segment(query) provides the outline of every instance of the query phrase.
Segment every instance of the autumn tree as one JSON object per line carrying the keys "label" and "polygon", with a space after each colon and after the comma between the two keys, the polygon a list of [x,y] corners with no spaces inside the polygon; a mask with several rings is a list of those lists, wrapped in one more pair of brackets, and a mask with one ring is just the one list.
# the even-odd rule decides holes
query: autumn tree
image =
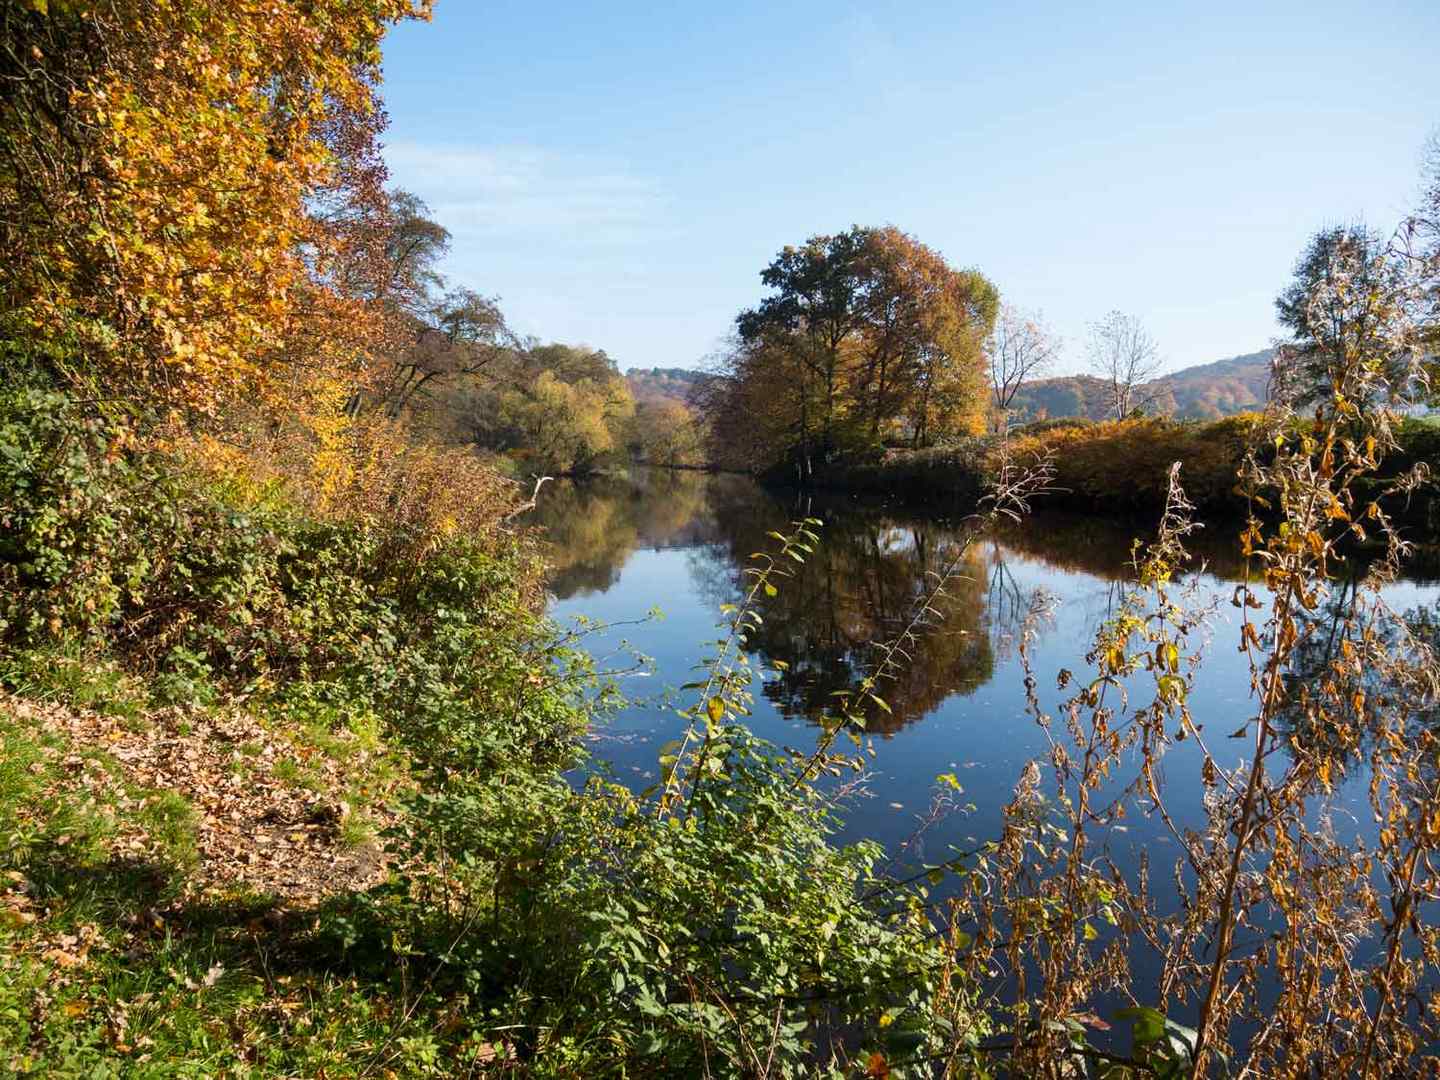
{"label": "autumn tree", "polygon": [[[729,415],[769,432],[762,460],[771,464],[791,458],[803,479],[836,453],[903,434],[916,444],[927,443],[944,431],[980,430],[985,409],[981,345],[994,320],[999,297],[991,283],[975,270],[955,270],[937,253],[896,228],[855,228],[841,234],[813,237],[800,248],[785,248],[761,276],[773,293],[737,318],[737,346],[727,352],[716,387],[732,394],[729,405],[713,400],[712,427],[719,435],[728,429],[716,419]],[[734,405],[740,397],[751,402],[745,409]],[[761,382],[769,388],[763,396],[754,390]]]}
{"label": "autumn tree", "polygon": [[741,313],[736,324],[741,340],[753,349],[753,355],[775,355],[780,350],[796,362],[796,375],[805,385],[798,396],[797,447],[808,475],[813,453],[828,455],[836,446],[836,426],[842,411],[841,396],[853,353],[850,348],[863,319],[861,297],[868,232],[856,226],[844,234],[811,237],[802,247],[786,247],[761,274],[761,281],[774,292],[757,307]]}
{"label": "autumn tree", "polygon": [[1296,264],[1293,281],[1276,300],[1277,318],[1293,335],[1276,357],[1277,388],[1300,406],[1331,398],[1337,389],[1329,384],[1330,372],[1352,368],[1349,358],[1360,356],[1385,368],[1383,379],[1366,381],[1367,392],[1407,397],[1412,389],[1400,383],[1410,377],[1408,342],[1395,339],[1395,327],[1412,324],[1401,316],[1411,298],[1402,260],[1392,255],[1382,237],[1363,225],[1355,224],[1322,229],[1309,241]]}
{"label": "autumn tree", "polygon": [[458,412],[461,439],[478,447],[525,462],[534,471],[551,474],[586,474],[619,457],[625,448],[635,410],[634,398],[613,360],[604,351],[555,343],[543,345],[532,341],[500,358],[484,378],[468,387],[450,407]]}
{"label": "autumn tree", "polygon": [[987,391],[984,372],[983,340],[993,322],[999,296],[990,284],[972,270],[948,277],[935,304],[927,308],[923,319],[925,331],[915,355],[913,382],[901,416],[911,425],[911,447],[928,446],[946,436],[964,435],[971,436],[983,433],[987,411]]}
{"label": "autumn tree", "polygon": [[521,346],[518,337],[510,330],[496,300],[466,288],[454,288],[432,301],[427,311],[410,318],[407,339],[390,359],[378,394],[389,416],[398,416],[442,381],[473,378],[490,373],[501,374],[505,359],[513,356]]}
{"label": "autumn tree", "polygon": [[677,400],[641,401],[636,407],[634,422],[635,434],[634,441],[639,457],[649,464],[673,467],[702,464],[704,459],[703,450],[704,437],[698,419],[686,404]]}
{"label": "autumn tree", "polygon": [[[0,295],[8,326],[65,346],[50,362],[63,378],[98,376],[136,397],[193,412],[214,413],[223,397],[242,388],[269,385],[305,342],[329,338],[299,329],[313,315],[344,330],[364,313],[356,307],[347,319],[336,317],[338,267],[359,260],[362,239],[329,210],[375,196],[384,173],[374,138],[385,118],[377,97],[381,39],[389,23],[427,12],[426,0],[329,0],[255,8],[213,0],[115,0],[102,4],[16,0],[0,10],[0,247],[6,252]],[[328,364],[353,361],[336,353]]]}
{"label": "autumn tree", "polygon": [[996,430],[1005,431],[1011,405],[1023,385],[1049,372],[1059,354],[1058,342],[1038,315],[1026,313],[1006,304],[1000,312],[986,346]]}
{"label": "autumn tree", "polygon": [[746,342],[736,334],[708,360],[707,378],[693,391],[691,401],[705,422],[708,460],[723,467],[751,471],[775,464],[788,450],[797,480],[803,480],[808,462],[808,420],[818,412],[820,406],[806,368],[783,344],[757,340]]}
{"label": "autumn tree", "polygon": [[439,269],[440,260],[448,253],[452,239],[449,231],[433,219],[429,207],[417,196],[401,189],[388,191],[383,216],[379,222],[383,237],[386,277],[381,283],[382,291],[380,295],[402,310],[420,317],[432,306],[432,296],[444,288],[445,280]]}
{"label": "autumn tree", "polygon": [[1156,376],[1162,366],[1157,345],[1139,319],[1113,310],[1091,328],[1088,346],[1088,358],[1092,372],[1106,384],[1114,417],[1120,420],[1151,402],[1152,396],[1143,385]]}

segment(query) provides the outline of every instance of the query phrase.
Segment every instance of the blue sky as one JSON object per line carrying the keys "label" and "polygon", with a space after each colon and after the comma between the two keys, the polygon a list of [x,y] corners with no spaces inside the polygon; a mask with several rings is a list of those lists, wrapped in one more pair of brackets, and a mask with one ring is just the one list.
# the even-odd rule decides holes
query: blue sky
{"label": "blue sky", "polygon": [[1040,310],[1065,341],[1065,370],[1082,370],[1086,326],[1115,307],[1142,318],[1171,369],[1262,348],[1276,332],[1271,305],[1306,238],[1321,225],[1357,218],[1388,231],[1415,202],[1423,141],[1440,123],[1440,1],[1382,3],[810,3],[552,4],[439,0],[433,23],[401,26],[386,43],[386,97],[391,116],[386,152],[394,181],[424,198],[455,237],[445,270],[458,282],[499,297],[514,327],[528,334],[603,347],[624,366],[697,366],[725,335],[736,312],[764,295],[757,274],[783,245],[857,224],[897,224],[956,264],[981,268],[1017,306]]}

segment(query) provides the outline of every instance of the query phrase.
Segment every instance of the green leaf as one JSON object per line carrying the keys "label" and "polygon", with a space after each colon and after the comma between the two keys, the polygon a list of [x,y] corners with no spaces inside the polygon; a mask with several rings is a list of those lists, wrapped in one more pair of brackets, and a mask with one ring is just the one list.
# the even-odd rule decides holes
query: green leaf
{"label": "green leaf", "polygon": [[1119,1010],[1115,1015],[1120,1020],[1131,1020],[1132,1038],[1136,1046],[1148,1046],[1159,1042],[1166,1032],[1166,1017],[1154,1008],[1143,1006],[1136,1006]]}

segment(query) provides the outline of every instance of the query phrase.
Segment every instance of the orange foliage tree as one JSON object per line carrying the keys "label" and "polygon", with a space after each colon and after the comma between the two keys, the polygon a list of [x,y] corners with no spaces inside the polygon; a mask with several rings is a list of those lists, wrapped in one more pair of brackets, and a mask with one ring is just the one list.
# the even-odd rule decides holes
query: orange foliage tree
{"label": "orange foliage tree", "polygon": [[[343,359],[358,368],[369,325],[357,316],[382,288],[368,267],[381,265],[380,221],[365,208],[380,205],[384,173],[374,138],[385,121],[377,93],[382,35],[396,20],[428,16],[429,0],[330,0],[262,5],[221,0],[16,0],[0,12],[0,237],[8,262],[0,281],[8,338],[48,342],[47,361],[64,378],[92,379],[112,391],[191,416],[215,413],[235,391],[284,385],[278,377],[303,360],[332,369]],[[306,356],[301,341],[332,341],[325,357]]]}
{"label": "orange foliage tree", "polygon": [[[983,348],[999,307],[996,287],[978,271],[953,269],[937,252],[894,227],[855,227],[840,234],[812,237],[799,247],[785,247],[760,276],[772,293],[736,319],[736,345],[723,359],[707,396],[713,400],[709,417],[720,442],[746,437],[746,431],[726,431],[722,420],[733,415],[745,429],[759,422],[776,437],[750,465],[793,461],[803,476],[840,453],[902,437],[916,445],[927,445],[944,436],[982,432],[988,407]],[[756,420],[756,398],[769,402],[765,421]],[[783,392],[751,393],[753,387],[779,383]]]}

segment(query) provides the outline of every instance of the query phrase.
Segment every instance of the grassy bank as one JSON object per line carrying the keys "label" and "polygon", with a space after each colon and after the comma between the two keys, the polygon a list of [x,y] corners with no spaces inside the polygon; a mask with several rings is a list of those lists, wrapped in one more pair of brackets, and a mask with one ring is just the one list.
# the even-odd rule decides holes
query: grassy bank
{"label": "grassy bank", "polygon": [[463,464],[412,447],[365,476],[372,501],[327,511],[284,477],[136,437],[136,420],[17,376],[0,398],[0,704],[0,1070],[23,1076],[220,1076],[679,1075],[814,1071],[853,1072],[873,1059],[899,1075],[929,1048],[959,1054],[985,1031],[963,981],[941,977],[956,944],[924,918],[918,883],[886,882],[877,846],[833,844],[834,808],[816,778],[844,764],[826,751],[799,761],[757,742],[743,725],[750,694],[734,648],[716,657],[710,687],[689,711],[697,739],[660,760],[671,781],[640,797],[607,780],[583,737],[614,697],[575,638],[544,620],[541,566],[531,539],[469,487],[470,529],[446,500]]}

